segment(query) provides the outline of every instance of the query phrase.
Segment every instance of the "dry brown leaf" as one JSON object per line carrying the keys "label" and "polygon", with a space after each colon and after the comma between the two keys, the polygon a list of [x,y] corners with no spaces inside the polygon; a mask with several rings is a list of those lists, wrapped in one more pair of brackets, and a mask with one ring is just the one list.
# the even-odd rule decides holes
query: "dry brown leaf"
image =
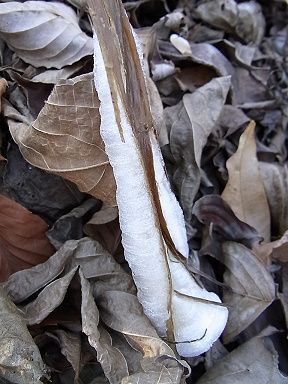
{"label": "dry brown leaf", "polygon": [[[181,68],[181,72],[184,69],[190,69],[191,76],[196,77],[205,69],[207,70],[210,68],[212,71],[212,75],[215,76],[215,71],[218,76],[233,76],[234,72],[234,69],[232,65],[222,52],[213,45],[205,42],[201,43],[196,43],[188,42],[191,49],[190,54],[183,56],[179,53],[176,50],[172,45],[164,41],[159,41],[159,46],[160,52],[164,57],[168,57],[167,56],[173,60],[177,57],[177,61],[180,60],[190,60],[194,63],[202,65],[193,68],[192,66],[188,67]],[[192,74],[196,69],[197,73]]]}
{"label": "dry brown leaf", "polygon": [[27,324],[30,325],[38,324],[47,318],[49,314],[53,312],[63,301],[67,292],[69,286],[78,268],[79,267],[74,267],[70,272],[63,276],[53,281],[46,286],[38,295],[35,300],[21,308],[25,318]]}
{"label": "dry brown leaf", "polygon": [[165,109],[166,122],[170,138],[170,148],[176,167],[173,178],[186,219],[189,221],[191,217],[191,211],[194,199],[200,184],[200,172],[202,152],[207,141],[209,135],[213,130],[219,117],[230,87],[230,77],[222,77],[211,80],[209,83],[198,89],[192,94],[186,94],[178,105]]}
{"label": "dry brown leaf", "polygon": [[261,237],[254,228],[245,223],[240,221],[234,214],[229,206],[220,196],[211,194],[204,196],[197,201],[194,206],[192,212],[201,223],[205,224],[214,232],[221,236],[221,240],[240,242],[249,247],[261,240]]}
{"label": "dry brown leaf", "polygon": [[55,87],[35,122],[28,127],[23,126],[19,129],[18,125],[9,124],[11,134],[18,145],[25,159],[33,165],[61,176],[73,182],[83,191],[110,204],[115,205],[115,183],[113,173],[104,149],[104,145],[99,130],[100,121],[99,108],[99,101],[94,86],[92,74],[86,74],[70,79],[60,81]]}
{"label": "dry brown leaf", "polygon": [[[129,376],[127,369],[131,363],[127,357],[127,362],[120,351],[113,346],[113,333],[109,336],[110,329],[121,333],[126,337],[122,341],[125,350],[126,338],[135,351],[131,349],[130,358],[140,360],[142,370],[134,377],[153,384],[159,379],[158,383],[165,384],[168,376],[172,381],[167,382],[173,384],[180,383],[184,370],[187,366],[185,362],[177,359],[172,349],[162,340],[158,336],[147,317],[143,314],[143,310],[137,299],[136,292],[132,277],[121,269],[119,265],[99,243],[88,238],[68,242],[45,263],[34,267],[28,270],[18,272],[11,276],[5,285],[5,289],[14,300],[18,302],[22,301],[45,286],[38,296],[23,308],[25,314],[30,316],[29,323],[39,322],[60,304],[67,290],[69,282],[75,273],[76,269],[80,266],[80,277],[82,285],[82,306],[81,310],[83,331],[89,338],[91,344],[98,352],[98,358],[105,372],[112,383],[119,383],[116,378]],[[108,328],[98,325],[99,315],[102,321]],[[51,281],[61,274],[59,279]],[[135,382],[132,375],[131,383]],[[131,377],[127,377],[128,383]],[[156,376],[157,380],[153,381]]]}
{"label": "dry brown leaf", "polygon": [[250,43],[259,44],[263,37],[265,30],[265,20],[262,13],[260,5],[254,1],[248,1],[237,4],[237,2],[233,0],[213,0],[211,1],[207,1],[201,4],[196,8],[196,12],[199,17],[206,22],[229,33],[237,33],[245,42]]}
{"label": "dry brown leaf", "polygon": [[115,220],[118,216],[118,208],[116,207],[111,207],[104,204],[103,205],[100,210],[94,213],[92,217],[86,224],[86,226],[93,225],[99,225],[106,224],[110,222]]}
{"label": "dry brown leaf", "polygon": [[264,185],[267,197],[269,204],[271,215],[271,226],[275,236],[281,236],[288,227],[288,168],[287,164],[269,163],[263,162],[259,162],[259,168],[260,172]]}
{"label": "dry brown leaf", "polygon": [[121,243],[121,233],[118,216],[118,211],[117,207],[110,207],[104,204],[101,209],[93,215],[91,219],[86,223],[83,229],[84,233],[93,239],[99,242],[109,253],[115,257],[117,261],[123,260],[123,249]]}
{"label": "dry brown leaf", "polygon": [[237,151],[228,160],[226,165],[228,170],[229,179],[223,192],[222,197],[230,206],[237,217],[242,221],[255,228],[266,242],[270,240],[270,213],[267,199],[263,183],[259,171],[258,162],[256,154],[255,127],[255,123],[251,122],[241,136]]}
{"label": "dry brown leaf", "polygon": [[[101,202],[92,198],[86,200],[81,204],[66,214],[60,217],[47,232],[47,236],[51,243],[57,250],[68,240],[75,240],[79,239],[83,237],[83,227],[86,220],[90,217],[93,212],[101,206]],[[112,208],[117,208],[113,207],[109,207]]]}
{"label": "dry brown leaf", "polygon": [[232,290],[224,290],[224,303],[230,307],[228,321],[223,335],[225,344],[230,342],[245,329],[272,303],[275,298],[275,285],[272,277],[263,265],[248,248],[241,244],[233,242],[227,242],[223,244],[224,262],[227,269],[224,275],[224,281]]}
{"label": "dry brown leaf", "polygon": [[93,51],[92,38],[86,35],[79,27],[77,17],[72,8],[61,3],[40,1],[27,1],[23,3],[19,2],[9,2],[4,4],[0,4],[0,36],[19,57],[26,62],[36,67],[59,68],[72,64],[87,55],[92,55]]}
{"label": "dry brown leaf", "polygon": [[46,376],[44,365],[40,353],[31,336],[28,330],[25,322],[20,312],[17,308],[6,295],[2,288],[0,288],[0,336],[1,340],[0,347],[0,381],[2,382],[1,378],[6,379],[16,384],[22,384],[26,383],[33,384],[39,384],[44,383],[40,380],[42,376]]}
{"label": "dry brown leaf", "polygon": [[288,384],[288,378],[281,374],[278,367],[278,354],[271,340],[267,336],[273,334],[277,329],[267,328],[263,332],[234,350],[222,359],[212,368],[197,381],[197,384],[270,384]]}
{"label": "dry brown leaf", "polygon": [[6,90],[6,89],[8,86],[8,85],[7,81],[3,78],[1,78],[0,81],[0,114],[2,110],[2,106],[1,99],[4,94],[5,94]]}
{"label": "dry brown leaf", "polygon": [[281,238],[275,241],[269,243],[259,244],[255,244],[253,248],[253,250],[256,256],[265,264],[270,264],[273,258],[274,259],[283,262],[288,262],[288,231],[286,231]]}
{"label": "dry brown leaf", "polygon": [[24,269],[29,268],[34,265],[42,263],[53,254],[53,247],[49,242],[45,234],[49,226],[38,216],[33,214],[16,202],[0,194],[0,216],[1,220],[0,231],[0,244],[1,248],[0,253],[0,281],[4,281],[14,272]]}
{"label": "dry brown leaf", "polygon": [[57,329],[52,333],[53,337],[57,337],[57,340],[61,348],[61,352],[71,364],[75,373],[75,384],[76,384],[79,377],[80,371],[82,367],[81,356],[81,333],[76,333],[70,332],[66,330],[61,329]]}
{"label": "dry brown leaf", "polygon": [[54,69],[46,70],[42,72],[37,74],[30,79],[32,82],[40,84],[55,84],[61,80],[71,78],[74,74],[79,72],[86,65],[89,60],[83,60],[77,62],[72,65],[63,67],[64,68],[58,69]]}
{"label": "dry brown leaf", "polygon": [[117,384],[121,382],[123,378],[129,375],[127,363],[124,357],[120,351],[112,346],[112,341],[110,335],[103,327],[99,327],[99,318],[100,318],[98,309],[94,300],[92,287],[89,282],[85,277],[82,271],[80,271],[82,298],[81,311],[83,332],[87,335],[90,344],[94,347],[97,352],[97,358],[100,363],[105,374],[111,384]]}

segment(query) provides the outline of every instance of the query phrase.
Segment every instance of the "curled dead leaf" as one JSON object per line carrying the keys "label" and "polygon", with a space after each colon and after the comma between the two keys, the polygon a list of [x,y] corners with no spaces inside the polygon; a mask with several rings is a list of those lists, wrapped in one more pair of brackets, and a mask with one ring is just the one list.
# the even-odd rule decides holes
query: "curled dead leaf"
{"label": "curled dead leaf", "polygon": [[[168,377],[172,378],[171,384],[179,384],[189,369],[185,361],[178,360],[173,351],[158,335],[145,315],[136,295],[136,290],[131,276],[123,270],[120,266],[98,242],[88,238],[77,240],[67,241],[47,262],[24,271],[20,271],[11,276],[5,284],[5,289],[13,299],[19,303],[43,288],[37,297],[21,309],[31,325],[42,321],[62,303],[72,279],[79,270],[82,295],[81,311],[83,332],[87,335],[90,343],[97,351],[98,359],[111,383],[118,384],[121,379],[128,383],[134,383],[137,377],[142,382],[165,384]],[[120,350],[113,345],[113,333],[111,329],[124,335],[122,341],[124,350],[127,342],[131,352],[125,358]],[[135,358],[139,363],[139,371],[129,377],[130,365],[135,365]],[[100,319],[105,324],[106,329],[99,323]]]}
{"label": "curled dead leaf", "polygon": [[252,245],[259,242],[262,238],[254,228],[238,219],[229,206],[219,195],[206,195],[199,199],[195,204],[192,212],[200,222],[208,226],[219,235],[221,236],[222,240],[241,242],[248,247],[252,247]]}
{"label": "curled dead leaf", "polygon": [[113,173],[104,149],[104,145],[99,130],[100,121],[99,108],[99,102],[93,82],[93,75],[89,73],[70,79],[60,81],[54,88],[44,107],[39,114],[36,120],[28,127],[10,124],[10,131],[22,154],[26,160],[35,166],[63,177],[73,182],[83,191],[110,204],[115,206],[115,183]]}
{"label": "curled dead leaf", "polygon": [[170,148],[175,164],[175,170],[173,176],[173,180],[176,187],[183,210],[187,221],[191,219],[191,208],[196,194],[200,184],[200,172],[202,151],[207,142],[208,137],[215,127],[226,99],[230,86],[230,77],[222,77],[211,80],[208,84],[201,87],[191,94],[185,94],[182,101],[175,106],[165,109],[166,122],[170,139]]}
{"label": "curled dead leaf", "polygon": [[23,3],[19,2],[10,2],[0,4],[0,36],[21,59],[36,67],[61,68],[66,65],[70,65],[87,55],[91,55],[93,51],[92,38],[88,36],[80,29],[76,15],[72,8],[58,2],[32,1],[27,1]]}

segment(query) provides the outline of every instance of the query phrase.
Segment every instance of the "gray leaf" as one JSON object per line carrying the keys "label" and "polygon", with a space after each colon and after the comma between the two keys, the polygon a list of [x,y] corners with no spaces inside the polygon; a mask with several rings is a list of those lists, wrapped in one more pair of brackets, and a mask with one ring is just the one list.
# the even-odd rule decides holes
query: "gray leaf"
{"label": "gray leaf", "polygon": [[183,100],[177,106],[165,109],[167,120],[168,130],[170,130],[170,144],[171,152],[177,167],[173,176],[173,180],[177,188],[180,199],[187,221],[191,219],[191,210],[195,196],[199,187],[200,179],[201,156],[209,135],[213,130],[226,100],[230,85],[230,77],[220,77],[212,80],[204,86],[198,89],[192,94],[188,94],[184,95]]}
{"label": "gray leaf", "polygon": [[43,289],[39,294],[36,299],[22,308],[26,320],[28,325],[38,324],[42,321],[55,309],[62,303],[67,292],[67,290],[78,268],[76,267],[64,276],[52,282]]}
{"label": "gray leaf", "polygon": [[92,289],[88,280],[84,276],[81,270],[79,271],[81,280],[82,298],[81,311],[83,332],[87,335],[90,343],[97,351],[97,358],[101,365],[106,376],[111,384],[117,384],[121,382],[122,378],[129,375],[126,360],[120,351],[112,346],[112,341],[107,331],[102,328],[100,334],[99,323],[99,312],[94,300],[92,293]]}
{"label": "gray leaf", "polygon": [[275,298],[275,285],[272,277],[264,266],[248,248],[241,244],[232,242],[227,242],[223,244],[224,260],[227,269],[224,275],[224,281],[233,291],[224,291],[224,302],[230,306],[228,321],[223,335],[225,343],[230,342],[245,329],[272,303]]}
{"label": "gray leaf", "polygon": [[43,1],[28,1],[23,3],[15,2],[0,4],[0,35],[12,50],[24,61],[36,67],[59,68],[72,64],[83,57],[93,53],[92,38],[88,37],[79,27],[76,15],[70,7],[60,3],[50,3]]}
{"label": "gray leaf", "polygon": [[245,343],[230,353],[205,374],[201,378],[196,384],[269,384],[275,383],[280,384],[288,384],[288,378],[283,376],[278,369],[278,355],[271,341],[265,337],[265,332]]}
{"label": "gray leaf", "polygon": [[46,374],[43,362],[39,351],[27,329],[25,321],[20,312],[16,307],[9,299],[4,292],[2,288],[0,288],[0,337],[1,341],[0,348],[0,376],[5,379],[17,384],[41,384],[40,378]]}

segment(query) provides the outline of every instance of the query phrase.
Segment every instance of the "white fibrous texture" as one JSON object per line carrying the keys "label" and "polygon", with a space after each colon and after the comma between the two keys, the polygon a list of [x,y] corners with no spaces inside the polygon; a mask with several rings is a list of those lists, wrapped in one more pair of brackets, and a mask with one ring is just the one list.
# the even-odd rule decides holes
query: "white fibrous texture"
{"label": "white fibrous texture", "polygon": [[[227,309],[211,302],[221,303],[216,294],[208,292],[199,286],[182,263],[175,259],[165,245],[159,225],[157,215],[149,188],[138,145],[120,97],[118,96],[117,102],[120,113],[121,125],[123,137],[121,137],[114,113],[114,109],[105,66],[97,36],[94,33],[94,52],[95,56],[94,79],[100,102],[101,125],[100,130],[105,145],[105,149],[114,172],[117,188],[116,198],[118,205],[124,255],[132,271],[133,277],[138,290],[138,298],[142,305],[145,313],[157,330],[161,337],[167,337],[167,322],[171,317],[174,336],[178,353],[183,356],[195,356],[207,351],[220,335],[225,327],[228,315]],[[151,132],[151,141],[157,185],[163,214],[169,231],[176,247],[184,256],[188,257],[188,248],[183,213],[172,191],[164,170],[164,165],[160,150],[155,136]]]}

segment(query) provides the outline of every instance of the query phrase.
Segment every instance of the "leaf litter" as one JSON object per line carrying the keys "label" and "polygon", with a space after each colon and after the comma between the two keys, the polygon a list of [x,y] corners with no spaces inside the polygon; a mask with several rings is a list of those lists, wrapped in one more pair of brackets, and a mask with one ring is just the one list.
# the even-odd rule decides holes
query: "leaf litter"
{"label": "leaf litter", "polygon": [[[1,133],[0,137],[1,171],[0,211],[1,303],[1,346],[0,382],[23,383],[177,383],[288,383],[287,328],[288,298],[287,291],[288,229],[287,192],[287,125],[288,121],[287,74],[287,1],[173,1],[153,0],[123,1],[123,5],[143,47],[145,72],[154,129],[160,144],[171,186],[183,210],[189,247],[187,266],[199,284],[218,294],[229,311],[228,321],[222,336],[203,357],[181,357],[177,352],[177,342],[157,333],[138,300],[135,275],[125,259],[121,238],[121,213],[116,205],[117,193],[114,175],[100,131],[102,120],[100,102],[93,82],[93,27],[90,23],[93,14],[86,1],[30,1],[24,2],[0,1]],[[137,63],[127,34],[117,49],[132,50],[122,67],[119,60],[113,61],[117,87],[124,81],[129,90],[132,73],[122,70]],[[134,83],[134,99],[125,98],[135,103],[143,83]],[[109,0],[109,9],[118,9],[119,0]],[[151,124],[147,114],[142,124]],[[105,1],[97,1],[98,6],[105,7]],[[140,108],[139,119],[146,115]],[[131,122],[133,114],[127,106]]]}

